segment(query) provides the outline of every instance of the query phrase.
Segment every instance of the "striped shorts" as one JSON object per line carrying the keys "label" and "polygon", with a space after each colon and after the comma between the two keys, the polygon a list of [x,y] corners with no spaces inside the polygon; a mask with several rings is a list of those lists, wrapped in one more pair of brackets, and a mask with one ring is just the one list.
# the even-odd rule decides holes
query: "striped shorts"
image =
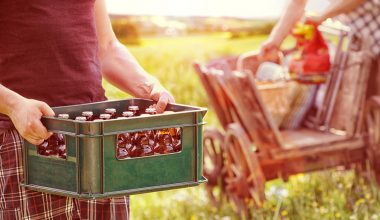
{"label": "striped shorts", "polygon": [[120,220],[125,219],[129,219],[129,197],[123,197],[108,199],[86,200],[53,195],[34,191],[26,189],[20,186],[23,176],[23,166],[22,153],[23,139],[16,130],[9,130],[4,133],[0,134],[0,220],[19,220],[59,219],[115,219]]}

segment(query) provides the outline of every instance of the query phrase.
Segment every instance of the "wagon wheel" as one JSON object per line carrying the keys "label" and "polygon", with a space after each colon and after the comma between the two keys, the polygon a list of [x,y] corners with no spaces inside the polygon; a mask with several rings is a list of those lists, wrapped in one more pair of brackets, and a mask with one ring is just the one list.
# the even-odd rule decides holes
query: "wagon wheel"
{"label": "wagon wheel", "polygon": [[380,157],[380,104],[379,99],[373,98],[368,102],[366,116],[366,122],[368,131],[369,141],[368,153],[368,157],[370,164],[372,170],[375,176],[377,182],[380,186],[380,162],[378,158]]}
{"label": "wagon wheel", "polygon": [[218,129],[214,128],[207,128],[204,132],[203,146],[204,154],[204,167],[203,172],[208,181],[206,185],[206,189],[210,200],[214,206],[219,207],[223,201],[223,197],[225,189],[224,179],[222,172],[224,164],[224,156],[223,158],[224,150],[224,137],[222,133]]}
{"label": "wagon wheel", "polygon": [[225,139],[226,157],[226,189],[228,197],[234,204],[240,214],[248,218],[250,217],[248,212],[249,208],[251,205],[260,206],[265,198],[265,177],[263,173],[256,153],[250,148],[252,145],[241,126],[237,124],[230,125]]}

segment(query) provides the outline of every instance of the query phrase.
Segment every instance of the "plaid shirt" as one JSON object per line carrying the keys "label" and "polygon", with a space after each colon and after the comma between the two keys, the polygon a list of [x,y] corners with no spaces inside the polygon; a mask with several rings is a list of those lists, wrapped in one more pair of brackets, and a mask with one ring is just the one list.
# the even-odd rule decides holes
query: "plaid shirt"
{"label": "plaid shirt", "polygon": [[363,36],[368,36],[371,43],[371,52],[374,57],[380,55],[380,0],[367,0],[362,4],[358,7],[352,11],[346,14],[340,16],[337,18],[350,27],[352,31],[360,33]]}
{"label": "plaid shirt", "polygon": [[76,199],[48,194],[25,189],[19,184],[23,177],[22,150],[23,140],[16,130],[10,130],[0,135],[0,220],[16,220],[63,219],[125,219],[129,219],[129,197],[124,197],[108,199],[90,200]]}

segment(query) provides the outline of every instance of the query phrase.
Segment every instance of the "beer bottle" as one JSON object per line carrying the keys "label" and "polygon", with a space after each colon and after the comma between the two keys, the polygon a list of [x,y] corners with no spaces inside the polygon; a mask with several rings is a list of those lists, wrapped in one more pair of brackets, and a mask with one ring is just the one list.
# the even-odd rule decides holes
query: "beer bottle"
{"label": "beer bottle", "polygon": [[85,117],[86,117],[86,121],[93,121],[94,120],[94,116],[92,111],[84,111],[83,113],[82,111],[82,116]]}
{"label": "beer bottle", "polygon": [[111,116],[111,119],[113,119],[117,118],[116,113],[116,109],[114,108],[107,108],[106,110],[105,108],[105,113],[108,114],[112,115]]}
{"label": "beer bottle", "polygon": [[128,107],[128,111],[132,111],[136,117],[137,114],[138,116],[139,110],[139,106],[137,106],[133,105]]}

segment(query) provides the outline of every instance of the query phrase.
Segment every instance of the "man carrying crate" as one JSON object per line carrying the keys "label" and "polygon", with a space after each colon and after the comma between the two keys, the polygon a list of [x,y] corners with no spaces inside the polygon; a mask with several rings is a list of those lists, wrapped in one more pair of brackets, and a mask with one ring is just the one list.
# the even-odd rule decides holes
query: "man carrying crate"
{"label": "man carrying crate", "polygon": [[94,200],[83,200],[47,194],[24,189],[20,186],[23,176],[22,151],[23,138],[36,145],[41,143],[51,135],[41,123],[41,116],[53,116],[55,112],[48,106],[60,106],[101,101],[107,100],[101,84],[102,76],[120,89],[137,97],[153,99],[158,102],[156,107],[158,112],[163,112],[168,102],[174,102],[172,95],[162,87],[158,81],[147,73],[143,69],[129,52],[116,38],[112,30],[111,24],[105,8],[105,0],[60,1],[37,0],[33,1],[21,0],[2,0],[0,4],[0,111],[0,159],[0,219],[129,219],[129,197]]}

